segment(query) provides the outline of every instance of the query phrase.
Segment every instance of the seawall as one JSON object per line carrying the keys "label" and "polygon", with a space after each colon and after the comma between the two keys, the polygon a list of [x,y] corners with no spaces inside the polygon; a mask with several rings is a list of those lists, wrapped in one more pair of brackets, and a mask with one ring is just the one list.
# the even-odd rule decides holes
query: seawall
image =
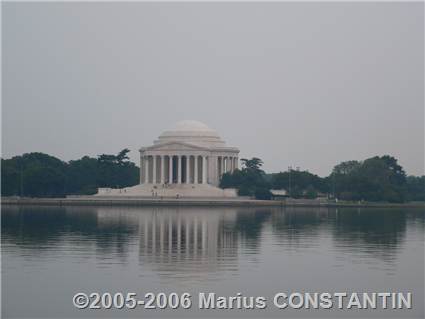
{"label": "seawall", "polygon": [[36,205],[59,206],[180,206],[225,207],[297,207],[361,207],[392,208],[396,207],[411,208],[425,208],[425,203],[418,202],[412,203],[395,204],[391,203],[370,203],[362,202],[358,203],[338,202],[338,203],[319,200],[296,200],[292,199],[286,200],[258,200],[243,198],[218,198],[214,199],[210,198],[158,198],[116,197],[104,197],[80,196],[82,197],[62,198],[2,198],[1,205]]}

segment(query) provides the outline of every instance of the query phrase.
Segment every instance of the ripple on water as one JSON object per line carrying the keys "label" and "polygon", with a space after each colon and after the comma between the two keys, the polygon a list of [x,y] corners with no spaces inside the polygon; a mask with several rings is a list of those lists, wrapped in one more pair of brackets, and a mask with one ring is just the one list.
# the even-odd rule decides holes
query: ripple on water
{"label": "ripple on water", "polygon": [[[419,279],[423,278],[424,236],[424,214],[364,210],[360,213],[348,209],[311,211],[307,208],[288,210],[257,210],[233,208],[221,209],[162,208],[107,208],[93,207],[40,211],[27,206],[24,210],[2,210],[2,272],[9,278],[18,278],[7,282],[11,298],[19,298],[23,288],[48,283],[52,289],[44,292],[47,299],[55,300],[57,306],[66,310],[70,300],[61,297],[72,287],[83,285],[113,286],[125,291],[136,285],[143,285],[143,289],[168,292],[172,288],[199,290],[214,286],[218,293],[242,289],[256,291],[272,291],[289,287],[303,291],[314,285],[325,285],[329,290],[365,284],[364,290],[383,289],[396,290],[407,286],[419,297],[423,299],[423,286]],[[44,316],[35,310],[37,305],[31,300],[13,315],[19,317]],[[19,282],[23,272],[26,281]],[[55,275],[62,281],[50,280]]]}

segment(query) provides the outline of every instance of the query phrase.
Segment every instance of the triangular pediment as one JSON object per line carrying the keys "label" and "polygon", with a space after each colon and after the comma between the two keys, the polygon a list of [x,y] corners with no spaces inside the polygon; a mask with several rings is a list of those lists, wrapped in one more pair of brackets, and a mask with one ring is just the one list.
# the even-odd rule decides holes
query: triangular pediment
{"label": "triangular pediment", "polygon": [[157,150],[171,150],[175,151],[186,150],[207,150],[207,148],[192,144],[184,142],[179,142],[175,141],[177,142],[169,142],[150,146],[145,148],[145,150],[150,150],[148,151]]}

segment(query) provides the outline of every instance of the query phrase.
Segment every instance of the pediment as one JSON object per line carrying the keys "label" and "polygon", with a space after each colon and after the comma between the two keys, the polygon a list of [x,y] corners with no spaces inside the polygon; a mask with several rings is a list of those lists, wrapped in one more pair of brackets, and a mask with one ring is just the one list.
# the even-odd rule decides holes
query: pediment
{"label": "pediment", "polygon": [[166,142],[168,143],[159,144],[150,146],[145,148],[144,150],[151,151],[155,150],[156,151],[160,151],[164,150],[165,151],[169,150],[176,151],[200,150],[206,150],[206,148],[188,143],[182,142]]}

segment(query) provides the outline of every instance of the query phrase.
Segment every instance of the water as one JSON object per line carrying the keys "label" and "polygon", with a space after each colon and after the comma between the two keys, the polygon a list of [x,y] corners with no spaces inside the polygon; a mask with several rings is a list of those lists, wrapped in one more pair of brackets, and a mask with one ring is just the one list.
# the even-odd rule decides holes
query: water
{"label": "water", "polygon": [[[28,207],[4,206],[1,213],[2,247],[2,314],[4,318],[19,317],[29,318],[162,317],[294,317],[298,318],[329,317],[395,317],[424,318],[424,249],[425,219],[423,210],[409,209],[347,209],[301,208],[274,209],[264,208],[182,208],[64,207]],[[413,292],[413,309],[395,310],[281,310],[273,306],[273,296],[276,292]],[[141,308],[114,310],[78,310],[72,304],[73,294],[80,292],[136,292],[139,300],[147,292],[183,293],[190,292],[194,306],[189,310],[145,310]],[[240,291],[245,296],[265,296],[268,308],[260,310],[206,310],[197,308],[198,292],[214,292],[218,295],[233,296]]]}

